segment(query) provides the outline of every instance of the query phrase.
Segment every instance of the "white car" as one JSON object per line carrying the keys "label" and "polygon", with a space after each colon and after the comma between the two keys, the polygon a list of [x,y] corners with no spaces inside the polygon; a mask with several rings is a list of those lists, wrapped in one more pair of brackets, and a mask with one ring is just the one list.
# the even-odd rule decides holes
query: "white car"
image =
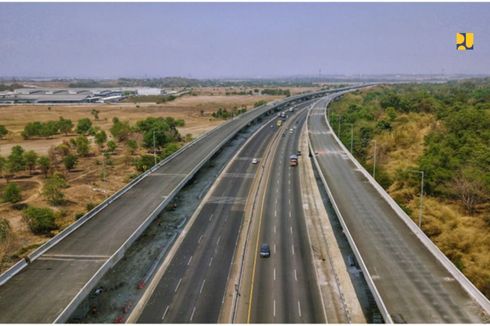
{"label": "white car", "polygon": [[254,158],[252,161],[252,164],[257,164],[258,163],[258,159]]}

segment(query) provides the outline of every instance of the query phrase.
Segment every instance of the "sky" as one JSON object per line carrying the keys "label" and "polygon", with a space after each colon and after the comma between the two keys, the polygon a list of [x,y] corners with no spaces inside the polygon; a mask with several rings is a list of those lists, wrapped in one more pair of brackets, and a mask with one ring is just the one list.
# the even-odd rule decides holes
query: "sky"
{"label": "sky", "polygon": [[[260,78],[305,75],[316,76],[337,74],[352,75],[363,74],[490,74],[490,3],[0,3],[0,77],[76,77],[83,78],[154,77],[177,76],[197,78]],[[457,51],[455,43],[456,32],[475,32],[474,51]]]}

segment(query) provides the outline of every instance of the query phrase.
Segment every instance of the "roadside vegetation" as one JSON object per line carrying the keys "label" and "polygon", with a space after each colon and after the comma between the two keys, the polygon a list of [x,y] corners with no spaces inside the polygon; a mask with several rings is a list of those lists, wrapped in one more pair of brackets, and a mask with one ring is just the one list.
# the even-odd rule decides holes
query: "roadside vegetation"
{"label": "roadside vegetation", "polygon": [[416,84],[380,86],[346,95],[331,105],[330,123],[348,149],[352,146],[352,153],[369,172],[373,172],[374,154],[376,149],[376,179],[417,223],[418,217],[420,186],[420,170],[425,174],[424,190],[425,194],[422,229],[453,262],[486,296],[490,298],[490,79],[433,84]]}

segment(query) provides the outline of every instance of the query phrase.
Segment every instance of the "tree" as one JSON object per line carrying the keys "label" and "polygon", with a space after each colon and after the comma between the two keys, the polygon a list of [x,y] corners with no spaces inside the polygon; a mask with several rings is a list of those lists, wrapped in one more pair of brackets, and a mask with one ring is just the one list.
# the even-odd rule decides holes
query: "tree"
{"label": "tree", "polygon": [[99,148],[103,148],[104,144],[107,140],[107,134],[102,129],[95,134],[95,142],[98,146]]}
{"label": "tree", "polygon": [[142,155],[141,157],[135,160],[133,164],[135,167],[139,172],[143,172],[147,170],[153,166],[154,164],[154,157],[151,155]]}
{"label": "tree", "polygon": [[48,177],[43,187],[43,191],[42,192],[45,197],[51,204],[56,205],[62,204],[64,200],[64,194],[62,191],[62,189],[67,187],[67,184],[63,177],[58,174],[55,174],[50,177]]}
{"label": "tree", "polygon": [[68,155],[64,157],[63,161],[65,168],[69,171],[73,169],[77,163],[78,162],[78,158],[74,155],[72,154],[68,154]]}
{"label": "tree", "polygon": [[461,172],[456,175],[453,179],[452,185],[458,196],[461,200],[468,214],[473,214],[475,211],[476,205],[482,202],[486,199],[485,191],[485,187],[481,177],[476,169],[471,169],[467,168]]}
{"label": "tree", "polygon": [[13,173],[14,174],[17,172],[24,170],[26,165],[24,157],[24,150],[20,145],[16,145],[11,148],[11,153],[8,158],[8,166],[9,172]]}
{"label": "tree", "polygon": [[98,115],[100,111],[96,110],[97,109],[92,109],[91,114],[94,116],[95,120],[99,120],[99,115]]}
{"label": "tree", "polygon": [[29,151],[28,151],[23,154],[25,163],[27,167],[29,170],[29,174],[32,175],[32,170],[35,169],[38,158],[38,154],[32,150],[31,150]]}
{"label": "tree", "polygon": [[59,131],[65,134],[66,135],[70,132],[72,131],[73,126],[73,122],[69,119],[65,119],[62,117],[60,117],[57,123]]}
{"label": "tree", "polygon": [[112,140],[111,140],[107,142],[107,144],[109,152],[113,153],[117,147],[117,144]]}
{"label": "tree", "polygon": [[0,138],[2,138],[8,134],[8,130],[4,127],[6,126],[0,125]]}
{"label": "tree", "polygon": [[5,188],[2,198],[4,202],[16,203],[22,200],[21,190],[20,189],[16,183],[9,183]]}
{"label": "tree", "polygon": [[133,155],[136,151],[138,147],[138,145],[136,141],[132,139],[131,139],[127,141],[126,145],[130,154]]}
{"label": "tree", "polygon": [[130,126],[128,121],[121,122],[116,116],[114,119],[113,117],[113,125],[109,130],[112,135],[115,139],[120,142],[126,140],[129,136],[131,132],[131,126]]}
{"label": "tree", "polygon": [[76,130],[78,134],[85,135],[89,133],[92,127],[92,123],[90,119],[86,118],[83,118],[78,121]]}
{"label": "tree", "polygon": [[0,173],[3,178],[4,174],[8,168],[7,163],[8,163],[6,159],[2,156],[0,154]]}
{"label": "tree", "polygon": [[9,237],[11,234],[11,227],[9,221],[4,218],[0,218],[0,244],[4,243]]}
{"label": "tree", "polygon": [[38,158],[38,162],[37,162],[41,170],[45,177],[47,177],[50,167],[50,163],[51,165],[50,159],[46,156],[41,156]]}
{"label": "tree", "polygon": [[49,208],[43,208],[29,207],[23,210],[23,218],[29,227],[32,232],[36,234],[49,234],[53,230],[57,229],[57,226],[55,222],[55,215],[53,210]]}
{"label": "tree", "polygon": [[86,136],[82,135],[81,135],[74,139],[74,142],[78,155],[84,157],[88,155],[89,151],[89,141]]}

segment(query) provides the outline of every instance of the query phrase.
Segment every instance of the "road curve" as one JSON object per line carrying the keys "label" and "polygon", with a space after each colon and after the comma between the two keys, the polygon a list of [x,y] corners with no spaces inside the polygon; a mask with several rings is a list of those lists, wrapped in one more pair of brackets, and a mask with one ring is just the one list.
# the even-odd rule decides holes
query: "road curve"
{"label": "road curve", "polygon": [[390,315],[395,322],[422,323],[483,323],[480,308],[460,285],[419,240],[350,160],[335,140],[325,121],[325,107],[332,97],[328,96],[315,104],[308,121],[312,148],[316,152],[321,171],[332,193],[333,199],[337,205],[353,238],[380,295]]}

